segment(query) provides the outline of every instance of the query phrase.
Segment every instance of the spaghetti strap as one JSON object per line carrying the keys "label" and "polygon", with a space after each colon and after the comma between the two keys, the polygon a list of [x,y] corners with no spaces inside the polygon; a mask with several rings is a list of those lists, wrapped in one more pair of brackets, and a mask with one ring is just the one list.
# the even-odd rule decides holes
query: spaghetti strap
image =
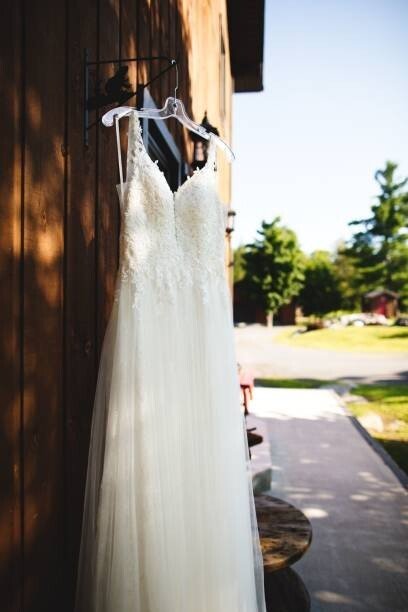
{"label": "spaghetti strap", "polygon": [[217,169],[217,159],[216,150],[217,148],[215,139],[214,135],[210,132],[209,142],[207,152],[207,158],[208,166],[211,167],[215,172]]}
{"label": "spaghetti strap", "polygon": [[136,172],[138,153],[143,150],[142,128],[139,121],[136,108],[135,110],[129,117],[127,148],[126,159],[126,177],[123,176],[123,170],[120,139],[119,120],[116,115],[114,116],[115,122],[119,174],[120,181],[117,187],[119,191],[119,197],[122,210],[124,206],[125,186],[128,181],[134,177]]}
{"label": "spaghetti strap", "polygon": [[123,172],[122,161],[121,148],[120,139],[119,124],[119,120],[117,115],[113,118],[115,119],[116,141],[117,146],[118,164],[119,169],[120,189],[120,197],[121,207],[123,207],[124,197],[124,189]]}
{"label": "spaghetti strap", "polygon": [[144,149],[142,133],[143,132],[136,108],[129,116],[128,143],[126,170],[126,181],[130,181],[134,177],[139,160],[139,154],[143,152]]}

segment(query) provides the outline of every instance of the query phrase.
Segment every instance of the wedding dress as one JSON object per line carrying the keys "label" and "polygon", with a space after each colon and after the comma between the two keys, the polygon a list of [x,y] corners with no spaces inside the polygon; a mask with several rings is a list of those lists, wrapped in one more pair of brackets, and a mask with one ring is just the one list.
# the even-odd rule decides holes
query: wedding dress
{"label": "wedding dress", "polygon": [[244,416],[240,406],[231,309],[224,264],[225,208],[217,197],[215,140],[211,136],[207,162],[174,192],[144,146],[137,110],[129,118],[126,182],[121,199],[120,259],[113,306],[103,343],[95,396],[88,461],[75,607],[75,612],[266,612],[263,577],[263,566],[255,510]]}

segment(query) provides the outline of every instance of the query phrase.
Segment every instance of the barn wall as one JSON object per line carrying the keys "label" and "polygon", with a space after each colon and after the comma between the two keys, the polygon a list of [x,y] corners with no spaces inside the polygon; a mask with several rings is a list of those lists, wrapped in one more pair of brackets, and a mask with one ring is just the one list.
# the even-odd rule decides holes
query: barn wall
{"label": "barn wall", "polygon": [[[118,260],[119,209],[115,186],[118,181],[114,130],[98,127],[89,132],[89,147],[84,147],[82,133],[83,87],[83,48],[88,47],[92,59],[132,55],[175,54],[181,49],[179,94],[192,117],[200,122],[205,111],[227,141],[231,138],[231,79],[227,68],[225,85],[226,111],[222,117],[219,110],[220,24],[223,30],[228,61],[228,34],[224,0],[46,0],[35,2],[4,0],[0,30],[1,59],[0,76],[4,95],[0,96],[2,133],[0,153],[0,240],[1,454],[0,555],[2,611],[72,611],[93,398],[102,343],[111,308]],[[167,123],[187,159],[191,161],[192,147],[189,135],[174,121]],[[151,92],[158,105],[169,95],[175,79],[169,74],[152,85]],[[131,82],[147,80],[158,69],[146,62],[130,67]],[[230,190],[229,166],[220,158],[219,183],[221,198],[228,203]],[[100,77],[113,75],[111,66],[100,70]]]}

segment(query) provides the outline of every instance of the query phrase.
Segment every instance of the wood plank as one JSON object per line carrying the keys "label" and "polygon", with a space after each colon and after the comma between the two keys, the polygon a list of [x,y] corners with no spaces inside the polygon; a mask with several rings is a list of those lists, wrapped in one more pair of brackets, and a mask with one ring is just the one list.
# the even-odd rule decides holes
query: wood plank
{"label": "wood plank", "polygon": [[[187,113],[191,118],[192,114],[192,101],[191,82],[189,77],[188,56],[191,45],[191,34],[189,27],[190,6],[188,0],[178,0],[177,4],[178,10],[177,31],[177,49],[180,50],[179,59],[179,82],[178,97],[183,100]],[[186,128],[180,126],[180,148],[183,158],[191,163],[191,154],[190,156],[191,146],[190,137]]]}
{"label": "wood plank", "polygon": [[93,403],[96,380],[95,291],[96,275],[95,238],[96,142],[96,129],[92,128],[88,133],[89,147],[84,146],[82,127],[84,102],[83,81],[83,55],[85,47],[89,49],[90,60],[96,59],[97,0],[70,0],[69,8],[68,83],[68,114],[67,118],[68,164],[68,188],[65,241],[66,259],[65,359],[66,367],[66,466],[67,482],[65,504],[65,531],[67,546],[66,597],[64,602],[67,612],[73,610],[75,593],[76,577],[83,509],[83,501]]}
{"label": "wood plank", "polygon": [[[137,5],[137,29],[136,36],[137,52],[138,56],[142,57],[151,56],[150,31],[150,0],[138,0]],[[145,61],[137,62],[137,75],[138,83],[146,83],[150,77],[150,66],[151,62]]]}
{"label": "wood plank", "polygon": [[[99,363],[102,346],[106,328],[113,304],[115,282],[118,264],[119,236],[119,204],[116,186],[118,182],[117,154],[114,128],[110,128],[100,125],[97,129],[98,169],[97,187],[96,234],[97,277],[96,281],[97,333],[97,363]],[[99,0],[99,32],[98,37],[99,56],[101,60],[119,57],[120,51],[119,33],[120,29],[120,0]],[[109,64],[100,67],[99,75],[103,83],[114,74],[114,66]]]}
{"label": "wood plank", "polygon": [[[151,56],[160,56],[160,34],[161,36],[160,27],[160,0],[151,0],[150,11],[150,28],[151,50]],[[161,106],[161,83],[162,79],[161,77],[153,82],[149,87],[150,92],[157,106]],[[150,78],[151,78],[160,72],[165,65],[165,62],[158,60],[151,61]]]}
{"label": "wood plank", "polygon": [[0,389],[1,421],[0,462],[1,466],[0,477],[1,494],[0,499],[0,591],[2,595],[2,611],[7,612],[17,612],[22,607],[22,574],[23,570],[21,516],[22,507],[21,488],[22,478],[20,446],[21,424],[21,382],[20,378],[21,358],[20,344],[21,340],[21,327],[19,317],[22,297],[20,284],[21,244],[21,186],[22,166],[21,143],[21,104],[22,94],[21,49],[21,17],[18,4],[7,0],[2,5],[0,24],[0,76],[4,91],[0,98],[1,132],[0,163],[0,227],[0,356],[2,383]]}
{"label": "wood plank", "polygon": [[24,610],[54,611],[60,608],[64,576],[63,497],[63,388],[63,243],[65,180],[64,139],[66,94],[65,89],[65,2],[48,0],[39,11],[36,3],[25,3],[25,52],[26,80],[24,210],[24,477],[24,535],[25,565]]}
{"label": "wood plank", "polygon": [[[122,58],[129,58],[138,56],[137,43],[137,0],[121,0],[121,21],[120,44],[120,54]],[[120,123],[120,127],[122,154],[122,160],[124,179],[126,181],[126,165],[127,137],[128,119],[124,118]],[[127,63],[129,80],[131,84],[133,91],[136,91],[137,81],[137,62]],[[136,106],[136,96],[129,100],[129,106]]]}
{"label": "wood plank", "polygon": [[[159,55],[170,57],[169,46],[169,0],[160,0],[159,5]],[[158,102],[159,106],[162,106],[165,100],[170,94],[170,75],[173,76],[174,69],[165,73],[159,80],[159,93],[158,91],[159,98]],[[157,64],[161,71],[161,69],[167,68],[169,64],[165,60]]]}
{"label": "wood plank", "polygon": [[[170,58],[177,58],[176,37],[176,26],[178,18],[176,0],[169,0],[168,17],[168,52]],[[173,95],[176,82],[176,73],[174,67],[169,73],[168,85],[169,93],[164,95]],[[176,122],[169,122],[169,129],[177,143],[177,135]]]}
{"label": "wood plank", "polygon": [[[137,11],[139,2],[137,0],[121,0],[121,21],[120,44],[120,53],[121,57],[135,57],[138,55],[137,34],[137,24],[138,16]],[[133,87],[135,87],[137,79],[137,62],[128,63],[129,70],[128,68],[129,79]],[[130,105],[134,105],[136,99],[131,99]]]}
{"label": "wood plank", "polygon": [[[169,39],[171,54],[178,60],[180,59],[181,49],[180,37],[181,33],[180,24],[180,0],[170,0],[170,12]],[[181,141],[182,135],[182,128],[178,121],[173,121],[169,128],[174,137],[178,148],[182,151]],[[176,75],[172,70],[171,81],[173,88],[176,81]],[[180,86],[181,75],[179,63],[177,66],[179,73],[179,84]],[[177,97],[181,98],[180,89],[177,89]]]}

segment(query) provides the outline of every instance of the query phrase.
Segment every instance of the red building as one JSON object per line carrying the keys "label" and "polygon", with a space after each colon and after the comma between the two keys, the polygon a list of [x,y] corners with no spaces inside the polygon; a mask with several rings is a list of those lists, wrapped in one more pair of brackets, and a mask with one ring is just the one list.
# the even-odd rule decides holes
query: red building
{"label": "red building", "polygon": [[398,312],[398,294],[389,290],[383,289],[377,289],[367,293],[363,296],[362,307],[363,312],[368,312],[377,314],[381,314],[389,318],[395,317]]}

